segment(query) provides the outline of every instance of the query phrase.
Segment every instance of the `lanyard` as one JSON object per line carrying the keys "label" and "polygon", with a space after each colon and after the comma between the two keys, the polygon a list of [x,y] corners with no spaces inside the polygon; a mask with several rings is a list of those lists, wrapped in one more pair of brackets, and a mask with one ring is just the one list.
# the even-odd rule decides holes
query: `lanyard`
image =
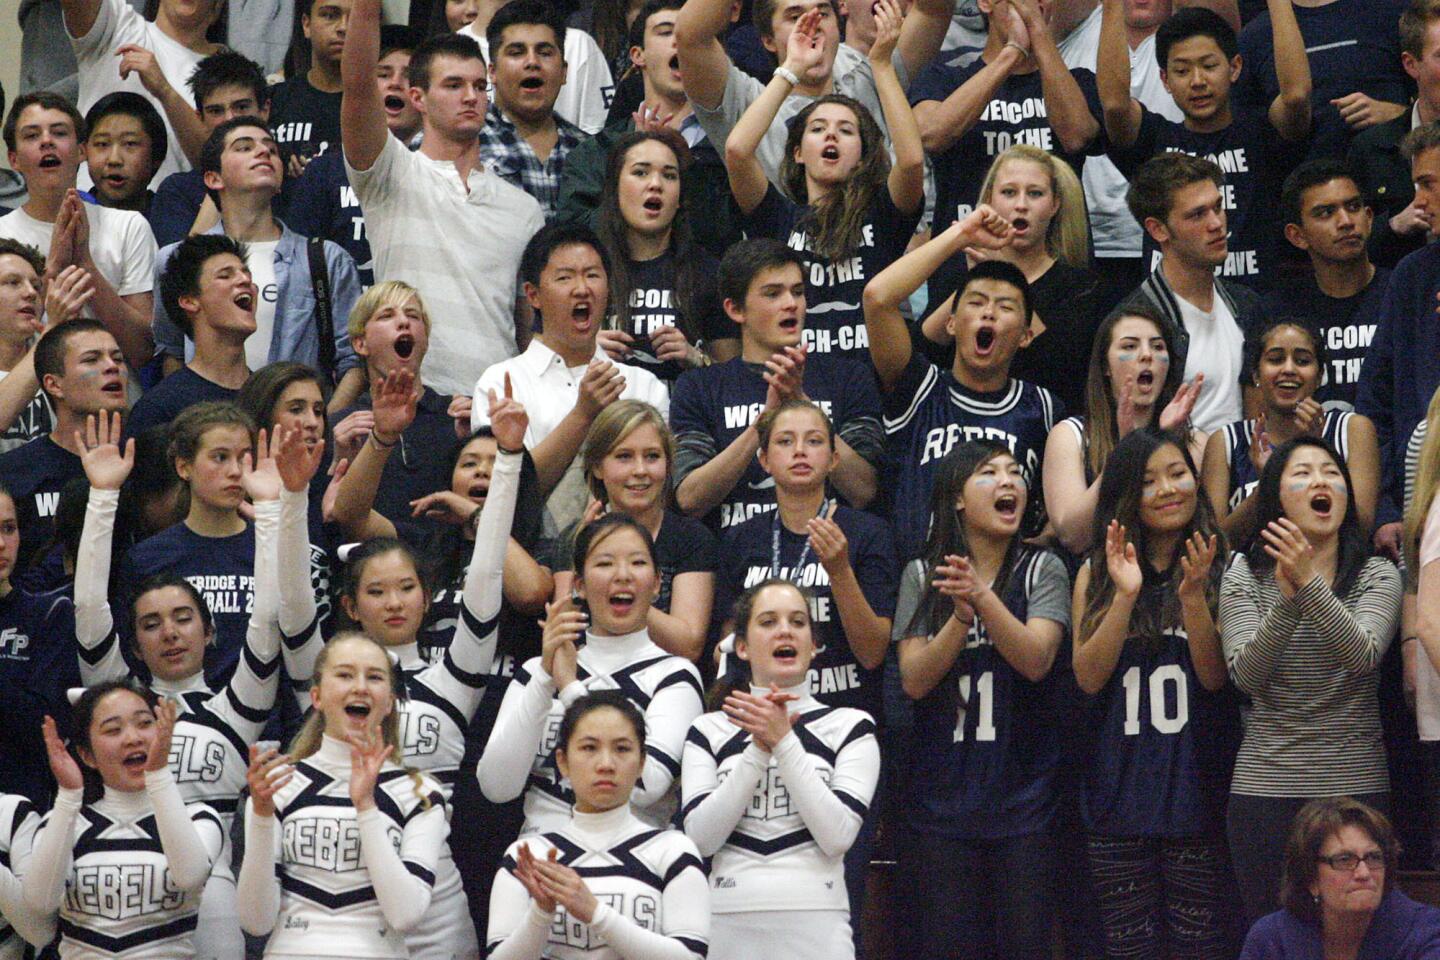
{"label": "lanyard", "polygon": [[[782,523],[778,504],[772,526],[772,560],[770,568],[770,576],[778,578],[783,578],[781,563],[781,535]],[[794,583],[799,584],[800,574],[809,558],[811,551],[810,539],[806,537],[797,561],[792,568],[792,575],[789,579]],[[816,517],[825,517],[828,511],[829,503],[828,499],[823,499]]]}

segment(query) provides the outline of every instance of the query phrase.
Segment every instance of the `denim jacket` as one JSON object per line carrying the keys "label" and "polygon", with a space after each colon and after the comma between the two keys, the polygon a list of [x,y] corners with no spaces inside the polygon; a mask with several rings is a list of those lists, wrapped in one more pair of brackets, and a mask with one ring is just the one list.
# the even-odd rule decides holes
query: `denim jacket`
{"label": "denim jacket", "polygon": [[[289,229],[281,222],[282,235],[275,248],[274,268],[278,292],[273,333],[267,362],[289,360],[319,368],[319,349],[313,319],[316,308],[306,238]],[[324,254],[330,281],[331,308],[336,368],[331,374],[336,382],[350,369],[359,365],[348,335],[348,317],[361,292],[356,266],[350,254],[333,242],[324,241]],[[162,297],[156,296],[152,329],[157,351],[188,363],[195,347],[167,314]],[[161,249],[156,261],[155,290],[160,291],[160,276],[178,244],[170,244]],[[223,224],[217,223],[208,233],[223,234]]]}

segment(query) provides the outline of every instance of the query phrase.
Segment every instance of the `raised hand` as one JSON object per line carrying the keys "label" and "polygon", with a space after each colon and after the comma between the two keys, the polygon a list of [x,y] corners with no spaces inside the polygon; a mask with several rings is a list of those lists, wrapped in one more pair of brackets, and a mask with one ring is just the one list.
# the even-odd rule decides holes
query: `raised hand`
{"label": "raised hand", "polygon": [[578,645],[584,635],[589,619],[582,611],[575,609],[573,602],[567,597],[559,601],[546,604],[546,618],[542,624],[542,665],[554,682],[558,691],[577,679],[576,666],[578,655]]}
{"label": "raised hand", "polygon": [[380,445],[388,447],[398,442],[404,432],[414,421],[421,392],[414,373],[407,368],[400,368],[382,378],[372,391],[372,403],[373,425],[371,434]]}
{"label": "raised hand", "polygon": [[905,13],[895,0],[874,0],[872,11],[875,29],[875,36],[867,57],[873,65],[889,65],[900,35]]}
{"label": "raised hand", "polygon": [[607,509],[607,505],[603,502],[597,499],[592,498],[588,503],[580,521],[581,528],[598,519],[606,513]]}
{"label": "raised hand", "polygon": [[1197,530],[1185,543],[1185,553],[1180,559],[1182,571],[1182,580],[1177,591],[1181,600],[1194,599],[1204,600],[1205,590],[1217,551],[1217,538],[1214,534],[1207,539]]}
{"label": "raised hand", "polygon": [[450,490],[442,490],[411,501],[412,517],[423,517],[449,525],[462,525],[469,522],[479,507],[471,500]]}
{"label": "raised hand", "polygon": [[1276,582],[1281,594],[1287,598],[1292,597],[1315,577],[1313,547],[1304,534],[1289,518],[1283,516],[1260,531],[1264,551],[1276,561]]}
{"label": "raised hand", "polygon": [[1336,107],[1342,118],[1353,132],[1392,120],[1407,111],[1401,105],[1375,100],[1364,93],[1358,91],[1348,95],[1330,100],[1331,105]]}
{"label": "raised hand", "polygon": [[73,188],[67,192],[67,198],[73,205],[73,248],[74,263],[88,269],[94,268],[89,246],[90,230],[85,202],[80,198],[78,191]]}
{"label": "raised hand", "polygon": [[337,423],[332,430],[332,436],[335,446],[335,461],[353,461],[374,427],[374,412],[369,410],[355,410]]}
{"label": "raised hand", "polygon": [[[528,844],[522,842],[517,853],[514,875],[522,884],[540,909],[544,912],[552,914],[556,911],[556,901],[543,887],[536,865],[537,861],[530,851]],[[552,863],[557,859],[558,850],[552,847],[548,852],[547,860]]]}
{"label": "raised hand", "polygon": [[788,40],[783,66],[799,78],[803,78],[814,69],[818,68],[824,58],[824,38],[820,26],[820,10],[811,8],[797,20]]}
{"label": "raised hand", "polygon": [[[272,446],[266,429],[262,428],[258,431],[255,452],[248,451],[241,457],[241,484],[252,502],[279,500],[284,483],[271,447],[278,449],[280,442],[278,438]],[[276,427],[283,432],[284,427]]]}
{"label": "raised hand", "polygon": [[619,399],[625,388],[624,376],[614,363],[596,359],[591,361],[581,381],[577,404],[588,417],[592,419],[613,402]]}
{"label": "raised hand", "polygon": [[761,374],[768,386],[765,409],[776,409],[788,399],[805,399],[803,386],[806,358],[806,351],[802,345],[797,347],[786,347],[774,354],[765,363],[765,373]]}
{"label": "raised hand", "polygon": [[693,347],[679,328],[672,325],[666,325],[654,332],[649,338],[657,360],[668,361],[693,366],[698,364],[699,351]]}
{"label": "raised hand", "polygon": [[490,425],[498,446],[502,451],[515,452],[523,450],[525,434],[528,428],[528,416],[524,405],[513,399],[513,390],[509,373],[504,374],[503,397],[497,398],[493,390],[488,392]]}
{"label": "raised hand", "polygon": [[137,74],[143,87],[154,97],[160,98],[170,85],[165,77],[154,52],[135,44],[123,44],[116,48],[115,55],[120,58],[118,68],[121,80],[127,79],[131,73]]}
{"label": "raised hand", "polygon": [[645,101],[632,115],[635,130],[642,132],[652,133],[666,128],[674,121],[674,113],[666,112],[660,104],[653,105]]}
{"label": "raised hand", "polygon": [[1299,403],[1293,415],[1293,419],[1299,435],[1307,435],[1318,437],[1322,436],[1325,417],[1325,411],[1322,405],[1311,396]]}
{"label": "raised hand", "polygon": [[385,763],[391,757],[392,751],[379,730],[371,730],[363,735],[357,734],[350,737],[351,759],[351,773],[349,785],[350,798],[357,811],[369,810],[375,806],[374,793],[379,774]]}
{"label": "raised hand", "polygon": [[292,777],[294,771],[289,757],[272,748],[262,751],[256,744],[249,745],[249,764],[247,770],[247,779],[253,811],[260,816],[275,816],[274,796]]}
{"label": "raised hand", "polygon": [[155,738],[148,752],[145,768],[146,772],[156,772],[167,769],[169,765],[173,734],[178,714],[176,702],[163,696],[157,703],[154,709],[155,721]]}
{"label": "raised hand", "polygon": [[597,343],[607,356],[616,361],[624,361],[631,356],[634,337],[627,332],[617,329],[602,329],[597,335]]}
{"label": "raised hand", "polygon": [[46,282],[44,294],[44,322],[36,322],[34,332],[38,333],[58,323],[74,319],[80,316],[85,306],[92,298],[95,292],[93,275],[83,267],[71,264],[61,269],[56,276]]}
{"label": "raised hand", "polygon": [[337,499],[341,483],[349,468],[350,463],[349,459],[341,459],[333,462],[329,482],[322,496],[321,506],[323,519],[327,522],[333,522],[335,500]]}
{"label": "raised hand", "polygon": [[971,213],[950,228],[955,231],[955,242],[958,247],[992,251],[1002,249],[1013,241],[1013,226],[989,204],[979,204]]}
{"label": "raised hand", "polygon": [[807,522],[809,541],[812,550],[832,579],[848,568],[850,564],[848,553],[848,541],[843,531],[833,519],[838,508],[838,500],[832,504],[827,516],[813,518]]}
{"label": "raised hand", "polygon": [[1032,46],[1031,37],[1027,21],[1013,0],[1007,6],[1006,26],[1007,30],[1007,43],[1012,43],[1019,47],[1028,60]]}
{"label": "raised hand", "polygon": [[1257,473],[1262,473],[1267,462],[1274,449],[1266,429],[1266,419],[1263,411],[1257,415],[1253,432],[1249,447],[1249,455],[1253,466]]}
{"label": "raised hand", "polygon": [[[747,691],[738,689],[725,698],[723,709],[729,719],[737,726],[751,734],[756,745],[766,752],[771,752],[792,729],[792,720],[783,703],[778,703],[767,696],[757,696]],[[772,693],[779,693],[777,688],[772,687]]]}
{"label": "raised hand", "polygon": [[1128,540],[1125,527],[1113,519],[1107,528],[1105,548],[1108,574],[1116,586],[1117,592],[1131,598],[1138,595],[1143,585],[1143,573],[1139,565],[1134,545]]}
{"label": "raised hand", "polygon": [[568,914],[584,923],[592,923],[599,903],[576,871],[552,858],[536,860],[531,861],[543,892],[555,903],[564,907]]}
{"label": "raised hand", "polygon": [[134,468],[135,441],[132,437],[126,441],[123,454],[119,445],[122,434],[121,415],[118,411],[108,415],[102,411],[97,417],[94,413],[87,415],[85,432],[75,431],[76,444],[81,451],[81,464],[92,488],[103,490],[119,490]]}
{"label": "raised hand", "polygon": [[1171,400],[1160,414],[1159,423],[1162,430],[1173,430],[1180,429],[1188,423],[1204,383],[1204,374],[1199,372],[1193,381],[1182,383]]}
{"label": "raised hand", "polygon": [[1135,377],[1132,375],[1125,378],[1119,389],[1116,404],[1116,425],[1117,435],[1122,438],[1126,436],[1139,426],[1137,411],[1133,399]]}
{"label": "raised hand", "polygon": [[42,733],[46,749],[50,770],[60,788],[78,790],[83,788],[84,782],[80,767],[60,737],[54,719],[47,715],[42,722]]}
{"label": "raised hand", "polygon": [[286,490],[293,493],[307,490],[311,481],[318,472],[324,453],[324,439],[320,439],[312,446],[305,443],[302,431],[298,427],[285,432],[281,440],[282,427],[276,424],[270,451]]}
{"label": "raised hand", "polygon": [[447,415],[453,420],[457,437],[462,440],[466,440],[472,435],[471,424],[471,417],[473,406],[473,400],[470,396],[461,394],[452,397],[447,409]]}

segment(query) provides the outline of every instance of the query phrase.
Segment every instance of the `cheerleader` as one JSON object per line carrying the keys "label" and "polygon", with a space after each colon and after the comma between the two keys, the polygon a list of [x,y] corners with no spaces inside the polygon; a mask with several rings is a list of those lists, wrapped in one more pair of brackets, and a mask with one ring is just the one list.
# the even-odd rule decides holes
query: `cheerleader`
{"label": "cheerleader", "polygon": [[570,784],[575,799],[572,816],[557,830],[515,842],[507,853],[491,890],[488,955],[493,960],[581,960],[705,960],[710,928],[710,895],[704,867],[692,841],[674,829],[657,830],[634,816],[629,801],[646,761],[646,718],[622,690],[608,690],[582,695],[566,711],[559,728],[555,760],[561,776]]}
{"label": "cheerleader", "polygon": [[0,795],[0,960],[24,960],[29,945],[44,947],[54,938],[55,931],[52,924],[31,922],[35,917],[24,905],[24,889],[20,878],[26,871],[40,817],[27,799],[15,794]]}
{"label": "cheerleader", "polygon": [[[902,686],[915,706],[915,748],[903,791],[901,873],[913,882],[911,907],[927,921],[907,929],[902,954],[917,957],[957,957],[982,944],[992,954],[1021,958],[1049,957],[1056,854],[1057,771],[1061,761],[1058,693],[1051,671],[1070,620],[1070,578],[1057,555],[1025,545],[1019,533],[1028,495],[1022,469],[1002,443],[959,444],[945,459],[932,496],[932,523],[924,556],[907,565],[901,581],[895,629]],[[947,865],[967,862],[979,866],[991,879],[987,889],[976,889]]]}
{"label": "cheerleader", "polygon": [[843,861],[868,812],[879,776],[879,750],[870,714],[853,708],[828,708],[812,696],[809,672],[815,653],[808,595],[788,580],[771,577],[745,591],[734,606],[736,655],[749,665],[750,689],[735,689],[724,698],[722,710],[704,714],[691,728],[683,754],[683,828],[705,857],[713,857],[711,960],[733,960],[763,956],[778,960],[855,957]]}
{"label": "cheerleader", "polygon": [[[307,447],[299,430],[277,435],[272,445],[261,430],[253,468],[248,453],[241,463],[241,483],[254,503],[256,597],[241,658],[229,681],[217,692],[205,685],[204,655],[214,636],[212,611],[199,592],[184,578],[163,574],[141,582],[129,608],[136,653],[149,672],[154,691],[175,701],[179,712],[171,760],[172,772],[186,802],[205,802],[220,815],[228,844],[205,889],[195,941],[198,958],[240,958],[245,950],[236,915],[234,879],[229,866],[228,839],[248,763],[248,746],[260,737],[277,699],[281,632],[303,640],[316,630],[316,603],[309,582],[309,551],[305,527],[307,485],[318,469],[323,447]],[[87,418],[86,433],[77,439],[91,488],[76,563],[76,635],[80,644],[79,671],[87,684],[129,676],[107,594],[115,518],[121,487],[134,466],[134,438],[120,449],[121,424],[119,415]]]}
{"label": "cheerleader", "polygon": [[542,639],[542,654],[517,669],[476,771],[483,794],[493,802],[505,802],[525,794],[525,834],[562,828],[574,799],[569,785],[555,765],[556,730],[566,707],[588,692],[616,688],[645,713],[646,761],[632,801],[644,819],[657,825],[669,818],[669,789],[680,771],[680,756],[687,729],[702,710],[699,674],[692,663],[666,653],[650,639],[646,623],[660,585],[650,532],[631,516],[611,513],[583,527],[577,536],[574,551],[579,609],[572,608],[571,601],[550,605]]}
{"label": "cheerleader", "polygon": [[1093,743],[1083,801],[1090,861],[1109,957],[1163,957],[1167,941],[1177,956],[1220,959],[1228,956],[1221,896],[1227,878],[1219,829],[1220,791],[1211,754],[1222,730],[1217,697],[1227,679],[1214,617],[1225,553],[1224,541],[1206,501],[1199,497],[1196,471],[1182,436],[1148,428],[1130,433],[1113,450],[1102,476],[1096,516],[1096,546],[1077,575],[1074,594],[1074,673],[1082,692],[1089,694]]}
{"label": "cheerleader", "polygon": [[1373,525],[1379,491],[1379,452],[1374,425],[1367,417],[1342,408],[1324,408],[1315,398],[1327,365],[1323,338],[1310,324],[1295,318],[1278,318],[1259,326],[1245,340],[1245,369],[1260,397],[1260,411],[1256,418],[1232,422],[1208,437],[1203,460],[1203,483],[1208,498],[1229,540],[1237,545],[1248,544],[1260,528],[1257,523],[1259,477],[1274,448],[1295,437],[1306,435],[1323,437],[1345,460],[1356,485],[1351,488],[1353,507],[1362,530],[1368,534]]}
{"label": "cheerleader", "polygon": [[439,782],[398,765],[402,755],[399,703],[404,693],[402,676],[382,646],[364,635],[348,633],[331,640],[321,652],[311,692],[313,710],[285,755],[251,746],[245,828],[245,852],[238,884],[241,926],[253,936],[269,935],[264,956],[283,960],[321,957],[399,960],[410,957],[404,934],[417,926],[428,911],[449,827]]}
{"label": "cheerleader", "polygon": [[[508,380],[504,399],[490,397],[492,426],[499,449],[484,507],[470,514],[478,523],[453,638],[435,664],[428,663],[418,643],[433,594],[410,547],[394,538],[373,538],[350,554],[340,598],[346,615],[395,658],[405,703],[398,708],[403,758],[410,765],[434,777],[447,804],[451,797],[466,746],[466,733],[488,684],[495,651],[503,566],[518,489],[523,439],[528,420],[523,407],[509,396]],[[413,958],[479,957],[479,946],[458,872],[447,844],[443,845],[429,913],[405,938]],[[376,398],[377,411],[396,397],[387,393]]]}
{"label": "cheerleader", "polygon": [[195,956],[194,939],[201,893],[224,844],[223,826],[217,813],[205,804],[186,805],[169,765],[177,708],[130,681],[106,681],[83,690],[73,709],[76,753],[92,773],[85,776],[61,740],[53,719],[46,717],[43,728],[51,769],[60,788],[55,804],[39,828],[24,881],[25,904],[33,922],[58,922],[60,958],[124,957],[128,960],[187,960]]}
{"label": "cheerleader", "polygon": [[[1162,430],[1184,429],[1205,380],[1200,373],[1190,385],[1182,381],[1183,364],[1172,364],[1175,348],[1175,329],[1147,304],[1131,303],[1111,313],[1100,325],[1092,344],[1084,393],[1086,416],[1072,416],[1055,425],[1047,438],[1042,465],[1044,498],[1047,512],[1061,545],[1073,555],[1082,556],[1093,546],[1094,519],[1102,471],[1117,442],[1134,430],[1157,422]],[[1199,456],[1204,448],[1193,445],[1204,438],[1192,433],[1192,454]]]}

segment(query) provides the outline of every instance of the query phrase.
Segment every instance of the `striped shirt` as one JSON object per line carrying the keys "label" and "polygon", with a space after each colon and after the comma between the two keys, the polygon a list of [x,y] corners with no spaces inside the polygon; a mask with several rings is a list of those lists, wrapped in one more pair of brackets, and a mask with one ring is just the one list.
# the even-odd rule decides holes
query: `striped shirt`
{"label": "striped shirt", "polygon": [[1219,627],[1230,676],[1253,701],[1235,769],[1231,792],[1250,796],[1311,797],[1382,793],[1390,788],[1377,699],[1378,665],[1391,641],[1399,619],[1402,580],[1390,561],[1374,557],[1365,564],[1342,600],[1319,576],[1289,599],[1282,599],[1271,571],[1256,577],[1245,557],[1237,557],[1224,578],[1219,607]]}

